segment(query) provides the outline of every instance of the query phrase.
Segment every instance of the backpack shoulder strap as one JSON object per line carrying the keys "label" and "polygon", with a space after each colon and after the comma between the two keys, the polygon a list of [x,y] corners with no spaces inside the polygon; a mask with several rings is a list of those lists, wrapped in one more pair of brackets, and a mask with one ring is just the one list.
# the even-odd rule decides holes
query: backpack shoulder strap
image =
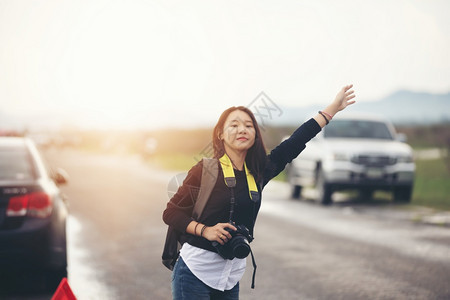
{"label": "backpack shoulder strap", "polygon": [[209,198],[213,188],[217,180],[219,168],[218,165],[218,160],[214,158],[203,158],[203,164],[201,181],[200,190],[196,201],[193,209],[192,216],[194,220],[198,220],[200,217],[207,202]]}

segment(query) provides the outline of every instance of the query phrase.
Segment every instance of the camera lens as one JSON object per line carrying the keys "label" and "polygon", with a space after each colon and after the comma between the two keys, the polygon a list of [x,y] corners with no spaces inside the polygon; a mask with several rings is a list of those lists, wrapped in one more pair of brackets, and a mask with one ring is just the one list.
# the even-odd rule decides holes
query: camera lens
{"label": "camera lens", "polygon": [[233,253],[236,258],[242,258],[240,259],[247,257],[250,252],[250,247],[246,238],[240,235],[236,236],[231,240],[232,244],[231,246]]}

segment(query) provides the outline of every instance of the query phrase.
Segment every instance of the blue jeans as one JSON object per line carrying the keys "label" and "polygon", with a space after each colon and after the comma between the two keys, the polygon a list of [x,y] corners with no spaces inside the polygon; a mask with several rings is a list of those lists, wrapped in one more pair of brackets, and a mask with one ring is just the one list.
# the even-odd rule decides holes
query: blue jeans
{"label": "blue jeans", "polygon": [[208,300],[212,299],[223,300],[235,300],[239,299],[239,282],[231,290],[221,291],[217,290],[210,287],[205,284],[194,275],[189,269],[180,256],[174,267],[172,277],[172,294],[174,300]]}

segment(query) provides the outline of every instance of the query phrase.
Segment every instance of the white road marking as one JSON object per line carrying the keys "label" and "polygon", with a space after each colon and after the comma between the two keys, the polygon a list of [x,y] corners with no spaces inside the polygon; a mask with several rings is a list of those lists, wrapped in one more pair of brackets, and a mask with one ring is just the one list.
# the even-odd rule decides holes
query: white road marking
{"label": "white road marking", "polygon": [[117,299],[98,278],[95,270],[91,268],[88,262],[89,252],[84,249],[79,235],[82,230],[82,225],[74,216],[69,216],[67,224],[68,262],[69,285],[77,298],[81,300],[88,299]]}

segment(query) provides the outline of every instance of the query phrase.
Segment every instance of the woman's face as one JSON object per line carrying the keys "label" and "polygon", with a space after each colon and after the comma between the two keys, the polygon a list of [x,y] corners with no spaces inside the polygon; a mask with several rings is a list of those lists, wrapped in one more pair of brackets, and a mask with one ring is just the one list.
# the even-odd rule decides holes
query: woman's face
{"label": "woman's face", "polygon": [[255,129],[252,120],[249,115],[245,112],[238,109],[230,113],[226,120],[224,124],[223,132],[219,138],[224,141],[224,146],[226,151],[235,151],[239,152],[246,151],[252,147],[255,141]]}

